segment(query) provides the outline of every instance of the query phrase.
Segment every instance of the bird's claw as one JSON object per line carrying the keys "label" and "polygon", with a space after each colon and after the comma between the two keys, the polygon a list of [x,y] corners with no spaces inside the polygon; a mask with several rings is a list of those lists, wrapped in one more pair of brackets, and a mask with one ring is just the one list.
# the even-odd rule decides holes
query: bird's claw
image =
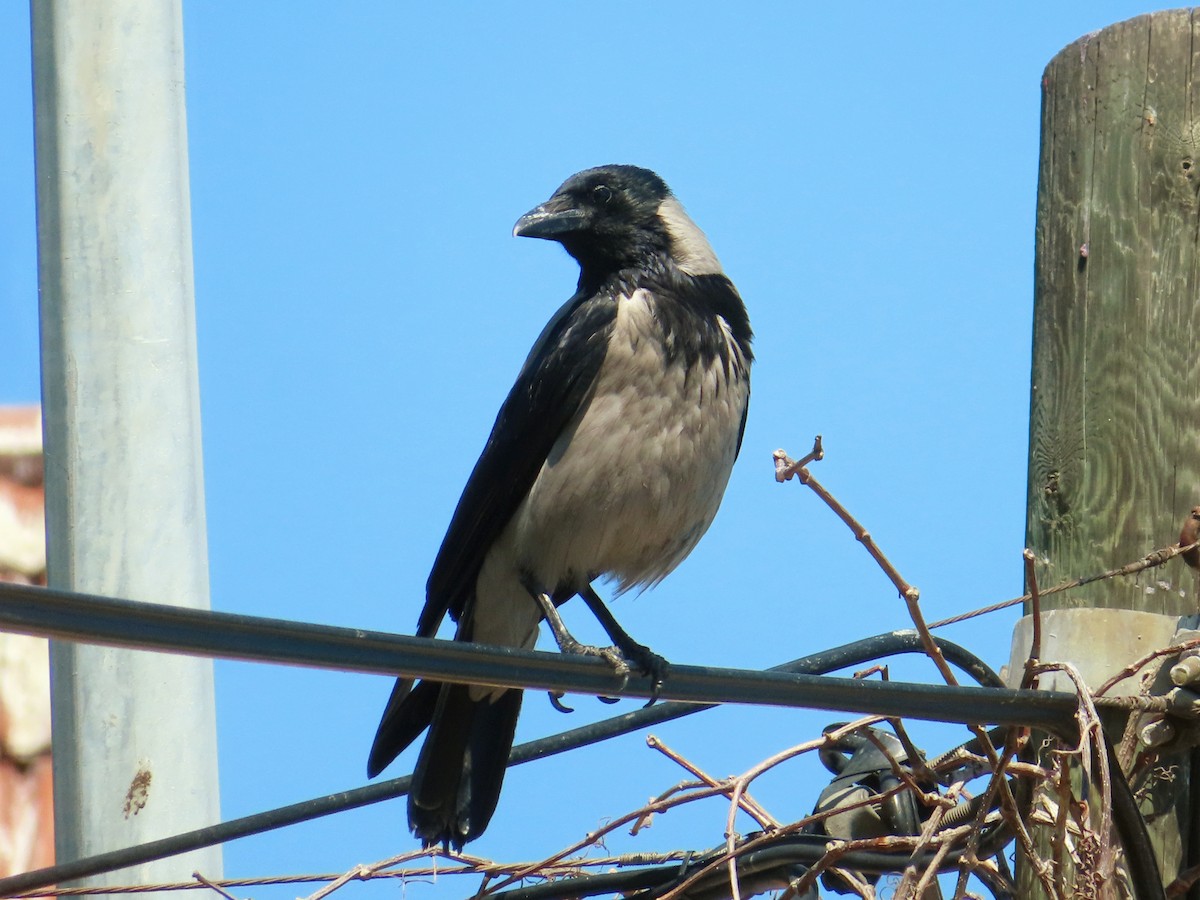
{"label": "bird's claw", "polygon": [[574,708],[568,706],[563,703],[561,699],[564,695],[564,692],[552,691],[548,691],[548,697],[553,707],[559,712],[568,714],[575,712]]}
{"label": "bird's claw", "polygon": [[600,648],[599,656],[611,665],[615,674],[621,678],[620,690],[623,690],[626,686],[632,670],[626,658],[616,646]]}
{"label": "bird's claw", "polygon": [[[560,642],[560,649],[563,653],[596,657],[609,663],[615,674],[621,677],[620,689],[624,689],[632,672],[636,670],[640,674],[648,676],[652,679],[652,692],[646,706],[650,706],[657,702],[669,668],[669,663],[661,656],[655,653],[644,645],[632,642],[626,647],[611,646],[603,647],[583,644],[573,638],[568,642]],[[601,698],[603,702],[617,702],[616,698]]]}
{"label": "bird's claw", "polygon": [[633,643],[628,647],[624,648],[624,658],[642,674],[652,678],[651,695],[645,707],[651,706],[657,702],[666,677],[669,670],[669,664],[666,659],[652,651],[644,645]]}

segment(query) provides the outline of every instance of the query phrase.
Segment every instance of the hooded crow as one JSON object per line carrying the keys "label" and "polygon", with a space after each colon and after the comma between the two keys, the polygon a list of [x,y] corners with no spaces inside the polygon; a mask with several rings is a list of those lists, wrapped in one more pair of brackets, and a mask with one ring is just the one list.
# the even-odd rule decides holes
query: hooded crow
{"label": "hooded crow", "polygon": [[[611,164],[574,174],[545,202],[517,220],[513,235],[558,241],[581,267],[577,290],[544,327],[516,379],[459,501],[430,575],[416,634],[433,638],[447,612],[457,624],[455,640],[532,649],[543,617],[548,618],[564,650],[581,649],[562,628],[554,608],[576,595],[583,597],[626,659],[661,682],[667,663],[624,633],[591,586],[601,576],[615,581],[617,593],[658,583],[684,559],[707,530],[717,511],[741,443],[748,407],[752,333],[744,304],[704,236],[660,177],[644,168]],[[408,798],[409,825],[424,844],[460,847],[482,834],[495,810],[521,704],[523,691],[398,679],[370,750],[367,773],[373,778],[428,727]]]}

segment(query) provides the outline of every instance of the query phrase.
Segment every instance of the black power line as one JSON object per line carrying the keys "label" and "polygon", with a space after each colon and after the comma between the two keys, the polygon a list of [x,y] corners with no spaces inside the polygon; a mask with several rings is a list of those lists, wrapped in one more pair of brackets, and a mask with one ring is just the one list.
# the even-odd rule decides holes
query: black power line
{"label": "black power line", "polygon": [[[153,604],[22,585],[0,584],[0,628],[72,641],[247,661],[270,662],[373,674],[405,675],[443,681],[602,695],[650,698],[654,690],[650,678],[635,675],[623,680],[604,662],[593,658],[396,635],[372,631]],[[672,664],[670,678],[659,693],[663,698],[694,703],[735,703],[834,710],[962,723],[1031,725],[1054,731],[1068,727],[1077,705],[1074,693],[928,685]]]}
{"label": "black power line", "polygon": [[[71,880],[97,875],[287,826],[406,795],[412,776],[404,777],[328,795],[160,839],[0,879],[0,896],[8,896]],[[516,746],[511,754],[510,765],[516,765],[565,752],[712,708],[708,705],[667,701]],[[817,653],[776,667],[775,671],[818,675],[904,653],[924,653],[918,634],[911,630],[883,634]],[[935,638],[947,659],[983,684],[1000,686],[1003,682],[983,661],[957,644],[941,638]]]}
{"label": "black power line", "polygon": [[[654,687],[646,677],[618,678],[606,663],[593,659],[402,636],[370,631],[153,604],[22,585],[0,584],[0,628],[65,640],[185,654],[512,687],[649,698]],[[801,707],[964,723],[1033,726],[1070,736],[1078,698],[1067,693],[858,680],[816,675],[898,652],[921,652],[916,635],[912,631],[879,636],[799,660],[785,668],[762,672],[722,668],[674,665],[661,694],[674,700],[515,748],[512,763],[540,758],[723,703]],[[408,778],[401,778],[81,860],[0,880],[0,896],[120,868],[401,795],[408,790]],[[1123,836],[1146,828],[1134,806],[1131,821],[1118,802],[1114,811]],[[999,680],[977,658],[958,647],[965,664],[985,674],[980,680],[995,685]],[[1127,839],[1137,846],[1137,833]]]}

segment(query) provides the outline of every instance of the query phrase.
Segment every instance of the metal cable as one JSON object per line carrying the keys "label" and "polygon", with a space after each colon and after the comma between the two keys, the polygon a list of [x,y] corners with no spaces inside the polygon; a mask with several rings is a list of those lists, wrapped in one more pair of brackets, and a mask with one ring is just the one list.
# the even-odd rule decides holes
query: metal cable
{"label": "metal cable", "polygon": [[[635,674],[624,680],[600,659],[431,639],[114,599],[7,583],[0,586],[0,628],[72,641],[249,661],[270,662],[367,673],[413,676],[441,681],[604,695],[649,698],[654,691],[650,678]],[[1057,731],[1072,719],[1075,695],[1066,693],[889,682],[675,664],[661,696],[694,704],[735,703],[835,710],[938,721],[1030,725]]]}
{"label": "metal cable", "polygon": [[[101,874],[306,821],[406,795],[412,776],[404,777],[328,795],[122,849],[0,879],[0,896],[9,896],[71,880]],[[519,745],[513,749],[509,765],[516,765],[575,749],[705,710],[713,706],[667,701]],[[901,653],[924,653],[919,637],[913,630],[886,633],[827,650],[775,667],[774,671],[816,675],[863,664]],[[999,676],[970,651],[943,638],[936,639],[946,658],[982,683],[1000,685]]]}
{"label": "metal cable", "polygon": [[[446,681],[607,695],[650,697],[653,687],[648,678],[633,676],[625,683],[602,661],[550,653],[517,650],[131,601],[23,585],[0,584],[0,627],[20,633],[147,650],[393,675],[400,674]],[[797,671],[755,671],[676,665],[661,693],[677,701],[609,720],[610,736],[697,711],[697,704],[738,703],[812,708],[953,722],[1033,725],[1059,734],[1070,733],[1076,702],[1074,694],[859,680],[811,675],[877,658],[890,641],[913,644],[914,632],[896,632],[846,646],[863,650],[874,645],[881,652],[859,658],[850,653],[816,654],[798,662]],[[0,879],[0,894],[4,895],[119,868],[402,794],[408,789],[404,778],[276,810],[51,868]],[[587,726],[518,748],[534,759],[602,739],[603,729]]]}

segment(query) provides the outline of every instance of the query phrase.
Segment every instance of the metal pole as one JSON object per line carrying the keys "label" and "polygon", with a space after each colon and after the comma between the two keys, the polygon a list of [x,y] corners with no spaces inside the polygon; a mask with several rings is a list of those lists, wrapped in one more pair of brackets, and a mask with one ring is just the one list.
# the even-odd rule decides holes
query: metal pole
{"label": "metal pole", "polygon": [[[181,0],[32,0],[32,18],[49,584],[53,587],[209,607],[194,320]],[[53,737],[57,859],[64,862],[219,822],[212,665],[209,660],[58,642],[52,648]],[[152,882],[221,874],[220,850],[213,848],[145,865],[120,879]]]}

